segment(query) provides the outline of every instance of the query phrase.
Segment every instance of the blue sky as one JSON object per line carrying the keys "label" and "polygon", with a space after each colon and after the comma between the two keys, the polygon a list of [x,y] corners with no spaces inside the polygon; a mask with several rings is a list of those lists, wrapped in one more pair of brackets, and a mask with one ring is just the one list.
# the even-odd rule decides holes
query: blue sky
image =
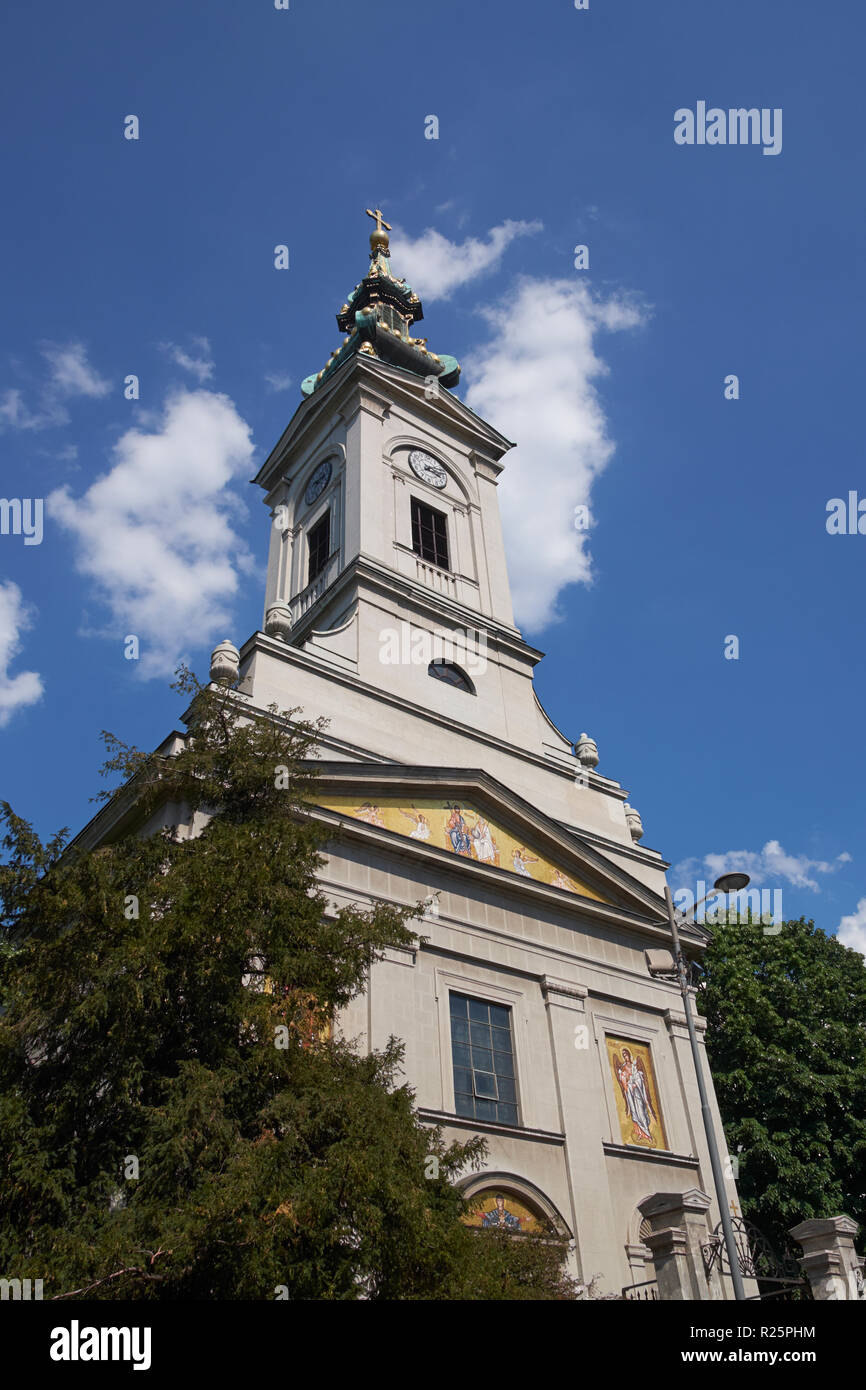
{"label": "blue sky", "polygon": [[[431,348],[455,354],[465,367],[458,394],[518,441],[501,492],[525,636],[547,651],[537,688],[553,719],[574,738],[586,729],[600,745],[600,771],[623,782],[644,820],[645,840],[677,865],[673,886],[743,863],[761,886],[783,889],[785,916],[804,915],[866,948],[862,602],[866,536],[827,534],[827,501],[866,489],[860,422],[864,237],[860,63],[866,27],[860,7],[735,0],[722,7],[615,0],[486,3],[300,0],[277,12],[271,0],[152,0],[140,5],[38,6],[7,0],[2,25],[3,178],[0,493],[47,500],[42,544],[0,535],[0,793],[43,832],[90,816],[103,728],[150,747],[176,725],[181,707],[161,670],[182,654],[203,674],[216,640],[244,640],[261,622],[268,516],[248,482],[299,403],[299,384],[340,342],[333,315],[366,268],[367,207],[380,204],[393,225],[393,266],[420,291]],[[698,105],[782,109],[783,147],[676,145],[674,112]],[[123,659],[126,633],[141,633],[142,661]],[[291,269],[275,271],[273,246],[289,245]],[[573,506],[589,506],[590,530],[574,531]],[[140,401],[123,399],[127,374],[140,377]],[[126,115],[139,116],[140,140],[123,139]],[[589,246],[589,269],[574,269],[575,245]],[[740,399],[724,399],[724,378],[738,375]],[[439,117],[439,139],[424,138],[428,115]],[[739,659],[724,659],[728,636],[739,638]]]}

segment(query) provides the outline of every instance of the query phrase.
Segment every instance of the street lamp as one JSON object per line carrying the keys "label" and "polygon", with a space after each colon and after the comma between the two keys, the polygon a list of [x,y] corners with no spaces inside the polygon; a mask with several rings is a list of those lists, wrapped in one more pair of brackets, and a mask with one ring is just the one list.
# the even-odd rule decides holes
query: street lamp
{"label": "street lamp", "polygon": [[720,891],[726,895],[740,891],[748,886],[750,879],[749,874],[733,872],[722,876],[715,881],[714,886],[715,890]]}
{"label": "street lamp", "polygon": [[[750,881],[750,875],[743,873],[732,872],[719,877],[713,884],[713,891],[719,891],[726,895],[738,892],[747,887]],[[708,893],[693,906],[693,913],[708,900],[712,893]],[[695,919],[685,919],[691,921]]]}
{"label": "street lamp", "polygon": [[[724,1237],[736,1300],[742,1301],[746,1298],[724,1183],[723,1173],[698,1046],[685,961],[681,949],[677,920],[670,888],[665,885],[665,896],[672,941],[675,969],[681,992],[701,1104],[702,1115],[710,1158],[716,1196],[720,1211]],[[739,891],[748,886],[750,877],[742,873],[729,873],[715,880],[714,889],[727,895]]]}

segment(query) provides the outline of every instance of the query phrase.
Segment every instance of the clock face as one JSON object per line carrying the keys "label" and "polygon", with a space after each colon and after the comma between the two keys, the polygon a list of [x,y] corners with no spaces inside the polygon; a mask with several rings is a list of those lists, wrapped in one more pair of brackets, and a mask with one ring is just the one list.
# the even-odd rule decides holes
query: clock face
{"label": "clock face", "polygon": [[409,452],[409,464],[413,471],[420,479],[437,488],[444,488],[447,482],[447,474],[444,468],[437,461],[424,451],[416,449]]}
{"label": "clock face", "polygon": [[317,467],[308,484],[304,496],[305,505],[309,506],[318,498],[330,480],[332,471],[332,464],[330,460],[325,460]]}

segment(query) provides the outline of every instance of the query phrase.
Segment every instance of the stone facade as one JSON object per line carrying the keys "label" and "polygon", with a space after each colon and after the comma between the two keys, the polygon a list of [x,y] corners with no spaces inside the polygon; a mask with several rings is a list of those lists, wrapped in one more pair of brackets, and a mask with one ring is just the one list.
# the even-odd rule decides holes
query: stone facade
{"label": "stone facade", "polygon": [[[296,704],[331,721],[322,748],[323,802],[341,791],[361,808],[399,799],[416,806],[420,797],[481,807],[594,891],[601,902],[570,894],[382,827],[324,808],[320,815],[334,827],[322,883],[334,904],[385,898],[405,904],[434,899],[436,908],[418,921],[419,949],[391,954],[373,969],[369,989],[339,1020],[343,1033],[379,1048],[392,1033],[406,1041],[405,1071],[424,1121],[442,1124],[448,1137],[485,1134],[490,1171],[470,1187],[494,1186],[545,1213],[573,1238],[573,1270],[608,1293],[655,1276],[649,1249],[641,1242],[641,1203],[653,1193],[711,1188],[711,1176],[682,1004],[676,986],[649,975],[645,952],[669,942],[663,896],[665,863],[658,852],[638,845],[625,789],[596,770],[592,759],[548,719],[535,694],[533,674],[540,657],[514,626],[496,494],[506,441],[446,391],[430,399],[420,378],[367,358],[347,364],[299,411],[258,476],[273,517],[265,610],[282,603],[293,613],[292,639],[280,644],[257,632],[241,650],[242,689],[256,706]],[[454,993],[510,1009],[520,1123],[509,1125],[456,1116],[448,999]],[[663,1114],[666,1148],[623,1143],[606,1036],[649,1046]],[[414,496],[446,515],[452,570],[438,572],[413,552],[410,509]],[[414,661],[412,640],[418,632],[450,640],[455,661],[470,674],[474,694],[430,678],[423,641]],[[305,538],[327,507],[332,513],[332,556],[324,582],[305,585]],[[445,470],[446,484],[435,490],[412,474],[410,450],[421,449]],[[332,461],[328,486],[310,507],[304,504],[306,482],[326,458]],[[386,635],[410,629],[399,659],[387,661]],[[708,1197],[702,1212],[707,1235],[720,1216]],[[720,1280],[708,1296],[726,1296]]]}

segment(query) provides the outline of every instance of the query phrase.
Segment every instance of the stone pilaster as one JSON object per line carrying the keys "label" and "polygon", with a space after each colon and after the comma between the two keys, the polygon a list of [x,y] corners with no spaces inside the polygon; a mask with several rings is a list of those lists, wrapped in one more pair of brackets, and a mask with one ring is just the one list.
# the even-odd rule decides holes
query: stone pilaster
{"label": "stone pilaster", "polygon": [[687,1242],[683,1230],[678,1227],[663,1227],[646,1237],[646,1243],[652,1254],[658,1291],[658,1298],[662,1301],[687,1301],[693,1299],[687,1252]]}
{"label": "stone pilaster", "polygon": [[[652,1232],[645,1242],[653,1253],[659,1287],[659,1296],[698,1300],[722,1300],[723,1296],[717,1265],[707,1274],[702,1247],[707,1244],[710,1235],[707,1218],[712,1198],[694,1187],[683,1193],[657,1193],[640,1204],[640,1212],[650,1221]],[[665,1286],[671,1289],[676,1279],[682,1282],[683,1292],[663,1294],[659,1258],[666,1262]],[[673,1240],[672,1232],[679,1232],[683,1243]],[[656,1235],[664,1236],[664,1240],[653,1240]]]}
{"label": "stone pilaster", "polygon": [[852,1300],[866,1303],[863,1278],[863,1263],[856,1253],[854,1239],[858,1229],[857,1223],[844,1214],[833,1218],[807,1220],[792,1228],[789,1233],[802,1247],[804,1254],[799,1263],[808,1280],[815,1299],[837,1301]]}
{"label": "stone pilaster", "polygon": [[626,1245],[626,1254],[629,1266],[632,1284],[641,1284],[653,1278],[654,1274],[652,1266],[652,1256],[648,1247],[642,1243]]}
{"label": "stone pilaster", "polygon": [[546,1007],[556,1081],[560,1126],[566,1137],[566,1155],[577,1255],[582,1276],[588,1283],[597,1273],[606,1276],[606,1291],[622,1283],[622,1264],[615,1272],[611,1267],[611,1250],[622,1250],[624,1233],[616,1231],[611,1204],[606,1160],[601,1140],[609,1126],[599,1078],[597,1047],[586,1008],[587,989],[582,985],[545,975],[540,982]]}

